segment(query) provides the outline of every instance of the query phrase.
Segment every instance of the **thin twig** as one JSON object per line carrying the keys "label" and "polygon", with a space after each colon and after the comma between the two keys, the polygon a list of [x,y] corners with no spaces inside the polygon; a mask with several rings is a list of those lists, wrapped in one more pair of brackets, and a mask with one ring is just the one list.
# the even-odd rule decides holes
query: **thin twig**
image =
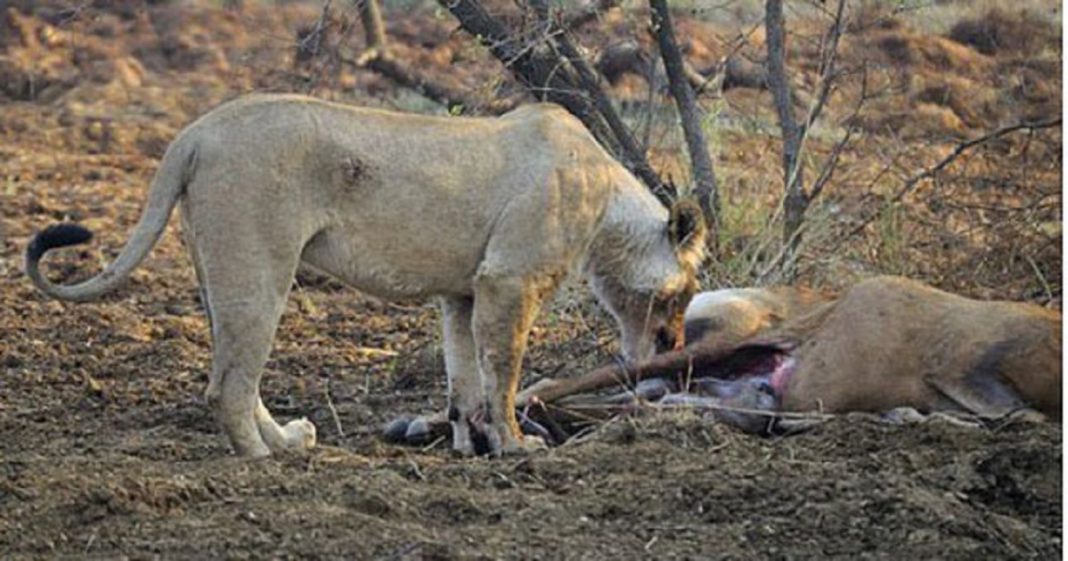
{"label": "thin twig", "polygon": [[1025,255],[1025,258],[1031,267],[1044,290],[1046,294],[1047,301],[1052,301],[1054,298],[1052,288],[1046,277],[1041,271],[1034,260],[1030,255]]}
{"label": "thin twig", "polygon": [[843,136],[834,146],[831,153],[825,161],[816,180],[814,181],[807,198],[809,204],[819,196],[832,177],[837,169],[840,156],[858,128],[857,120],[867,98],[868,83],[867,76],[867,68],[865,64],[861,71],[861,90],[856,105],[847,120],[847,129]]}
{"label": "thin twig", "polygon": [[298,41],[298,53],[306,54],[310,58],[315,57],[318,53],[326,26],[330,16],[330,11],[332,0],[325,0],[321,9],[321,13],[314,26],[305,36]]}
{"label": "thin twig", "polygon": [[337,431],[340,438],[342,439],[347,438],[337,411],[333,403],[329,389],[329,382],[327,381],[323,386],[323,393],[328,409],[330,412]]}
{"label": "thin twig", "polygon": [[424,453],[436,447],[443,442],[446,438],[446,436],[439,436],[431,442],[420,449],[420,451]]}
{"label": "thin twig", "polygon": [[966,152],[976,147],[991,141],[1021,130],[1031,132],[1056,127],[1062,125],[1062,117],[1057,117],[1046,120],[1035,122],[1023,122],[1000,128],[978,137],[958,144],[951,153],[935,164],[908,178],[897,191],[887,200],[885,204],[878,207],[873,211],[843,238],[847,239],[853,237],[861,232],[884,212],[890,203],[900,203],[921,182],[936,176]]}

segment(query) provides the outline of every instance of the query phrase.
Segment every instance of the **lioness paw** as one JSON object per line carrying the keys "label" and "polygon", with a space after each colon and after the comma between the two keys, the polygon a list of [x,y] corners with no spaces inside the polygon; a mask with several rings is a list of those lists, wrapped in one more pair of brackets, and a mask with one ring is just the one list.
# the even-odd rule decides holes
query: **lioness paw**
{"label": "lioness paw", "polygon": [[291,421],[282,427],[286,448],[294,450],[310,449],[315,446],[317,439],[316,427],[306,418],[302,418]]}
{"label": "lioness paw", "polygon": [[541,436],[527,435],[515,436],[507,425],[501,426],[487,426],[489,435],[488,442],[488,454],[494,457],[521,456],[538,451],[546,450],[548,447],[545,440]]}
{"label": "lioness paw", "polygon": [[533,435],[524,435],[514,441],[514,445],[503,451],[503,455],[523,455],[535,452],[539,452],[547,450],[548,446],[544,438]]}

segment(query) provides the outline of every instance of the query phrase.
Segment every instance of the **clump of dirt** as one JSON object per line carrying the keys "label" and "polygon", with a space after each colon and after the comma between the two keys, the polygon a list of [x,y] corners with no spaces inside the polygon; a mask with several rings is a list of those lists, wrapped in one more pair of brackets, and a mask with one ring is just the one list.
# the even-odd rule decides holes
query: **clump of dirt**
{"label": "clump of dirt", "polygon": [[1010,426],[995,430],[976,430],[935,423],[921,427],[894,427],[842,418],[805,435],[779,440],[747,437],[692,414],[673,413],[615,421],[582,442],[525,458],[457,460],[440,451],[403,450],[369,442],[251,463],[221,458],[222,449],[212,435],[157,426],[151,442],[137,437],[137,427],[110,428],[120,439],[98,450],[48,461],[24,454],[5,454],[5,479],[0,491],[0,542],[8,552],[32,555],[169,556],[344,556],[452,559],[587,556],[630,558],[672,556],[749,558],[901,555],[958,559],[1050,557],[1060,554],[1060,429],[1055,426]]}

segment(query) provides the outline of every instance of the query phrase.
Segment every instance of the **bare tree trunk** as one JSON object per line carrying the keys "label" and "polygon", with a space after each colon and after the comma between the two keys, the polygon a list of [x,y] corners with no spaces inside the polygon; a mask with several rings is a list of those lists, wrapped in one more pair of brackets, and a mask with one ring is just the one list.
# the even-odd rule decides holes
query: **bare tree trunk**
{"label": "bare tree trunk", "polygon": [[[582,89],[591,97],[598,111],[619,144],[624,161],[628,168],[640,170],[639,176],[651,176],[660,181],[659,177],[647,162],[644,149],[638,145],[637,141],[623,122],[604,90],[599,76],[568,35],[568,31],[553,21],[549,13],[549,6],[547,0],[530,0],[530,4],[535,8],[539,18],[553,34],[553,38],[570,65],[576,72]],[[666,201],[674,194],[662,189],[662,183],[655,186],[650,186],[658,197]]]}
{"label": "bare tree trunk", "polygon": [[345,61],[374,71],[390,79],[400,86],[411,90],[452,110],[456,108],[468,108],[476,107],[482,112],[492,114],[501,114],[515,108],[521,102],[521,97],[517,96],[496,99],[488,102],[481,102],[466,92],[442,83],[432,81],[414,71],[398,59],[385,52],[377,51],[368,59],[357,62],[349,60]]}
{"label": "bare tree trunk", "polygon": [[701,120],[693,91],[688,80],[686,69],[677,42],[666,0],[650,0],[653,19],[653,27],[669,81],[669,87],[677,107],[690,157],[694,183],[693,192],[712,230],[710,243],[713,248],[718,248],[718,220],[719,200],[716,180],[707,142],[701,129]]}
{"label": "bare tree trunk", "polygon": [[782,164],[784,177],[785,194],[784,201],[784,242],[788,256],[783,262],[789,264],[795,262],[792,255],[800,243],[799,229],[801,226],[808,201],[803,188],[803,169],[800,159],[802,131],[796,120],[791,101],[792,97],[785,67],[785,26],[782,0],[767,0],[765,17],[767,56],[767,77],[769,88],[773,96],[783,139]]}
{"label": "bare tree trunk", "polygon": [[365,32],[365,40],[368,49],[384,49],[386,46],[386,34],[385,27],[378,0],[356,0],[357,7],[359,11],[361,22]]}

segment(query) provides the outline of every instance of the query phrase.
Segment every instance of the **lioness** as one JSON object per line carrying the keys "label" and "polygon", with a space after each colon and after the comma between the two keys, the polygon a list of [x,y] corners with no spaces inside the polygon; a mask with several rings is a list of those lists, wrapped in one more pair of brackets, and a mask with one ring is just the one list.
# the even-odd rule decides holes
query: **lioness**
{"label": "lioness", "polygon": [[637,360],[675,345],[684,309],[695,290],[695,271],[703,256],[706,228],[694,203],[679,203],[669,212],[566,111],[548,103],[524,106],[498,118],[463,118],[411,115],[342,105],[294,95],[253,95],[223,104],[188,126],[168,148],[153,181],[142,217],[119,256],[94,278],[72,286],[55,285],[39,274],[38,261],[48,249],[88,241],[89,231],[74,225],[57,225],[40,232],[27,247],[26,270],[35,285],[50,296],[71,301],[89,301],[117,287],[149,252],[162,232],[175,205],[180,203],[184,239],[192,256],[211,327],[214,357],[206,397],[237,454],[251,456],[315,445],[315,428],[305,418],[277,425],[259,397],[259,380],[297,267],[303,262],[364,291],[384,298],[440,297],[454,450],[466,455],[475,453],[475,438],[495,455],[528,447],[515,421],[514,400],[529,330],[540,305],[571,269],[584,274],[597,298],[619,322],[624,355]]}

